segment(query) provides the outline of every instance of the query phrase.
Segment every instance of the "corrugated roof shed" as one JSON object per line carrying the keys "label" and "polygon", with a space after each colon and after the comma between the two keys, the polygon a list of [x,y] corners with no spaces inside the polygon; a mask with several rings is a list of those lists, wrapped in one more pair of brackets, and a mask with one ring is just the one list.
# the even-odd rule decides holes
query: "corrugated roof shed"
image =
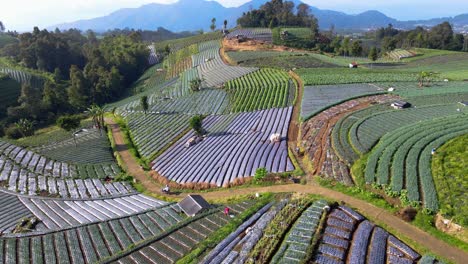
{"label": "corrugated roof shed", "polygon": [[190,195],[188,196],[178,203],[181,208],[184,212],[187,215],[191,217],[195,216],[196,214],[202,212],[203,210],[207,210],[211,208],[211,205],[200,195]]}

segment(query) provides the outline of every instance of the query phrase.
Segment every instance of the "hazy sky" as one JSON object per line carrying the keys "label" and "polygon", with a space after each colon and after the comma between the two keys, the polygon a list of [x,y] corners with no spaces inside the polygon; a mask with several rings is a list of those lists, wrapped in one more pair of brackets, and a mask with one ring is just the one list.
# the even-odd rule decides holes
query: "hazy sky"
{"label": "hazy sky", "polygon": [[[172,3],[178,0],[60,0],[3,0],[0,4],[0,21],[3,21],[7,28],[21,31],[26,30],[30,30],[36,25],[42,28],[56,24],[106,15],[120,8],[129,7],[138,7],[143,4],[156,2],[161,3]],[[417,19],[423,19],[435,17],[451,16],[463,13],[468,13],[468,0],[349,0],[302,0],[310,5],[323,9],[328,9],[350,13],[357,13],[368,10],[377,10],[381,11],[389,16],[402,20]],[[226,6],[238,6],[250,0],[215,0]]]}

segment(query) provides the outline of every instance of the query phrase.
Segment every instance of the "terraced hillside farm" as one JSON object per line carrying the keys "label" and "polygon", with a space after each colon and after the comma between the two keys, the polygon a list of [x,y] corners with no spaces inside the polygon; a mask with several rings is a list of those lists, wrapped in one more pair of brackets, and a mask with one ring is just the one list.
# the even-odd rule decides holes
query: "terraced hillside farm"
{"label": "terraced hillside farm", "polygon": [[388,57],[394,60],[399,61],[403,59],[414,57],[417,55],[417,54],[411,51],[399,49],[397,49],[387,53],[387,55]]}
{"label": "terraced hillside farm", "polygon": [[2,66],[0,63],[0,73],[3,74],[7,75],[12,79],[22,84],[28,84],[32,87],[36,89],[42,89],[44,84],[44,79],[41,77],[21,70],[13,69],[8,67]]}
{"label": "terraced hillside farm", "polygon": [[268,43],[272,43],[272,33],[271,29],[267,28],[244,28],[242,29],[238,29],[231,32],[225,37],[228,39],[236,39],[240,37],[244,37],[248,39],[252,39],[258,41],[262,41]]}
{"label": "terraced hillside farm", "polygon": [[[265,167],[268,172],[277,173],[295,170],[288,157],[287,144],[287,134],[292,108],[277,108],[268,110],[219,116],[209,116],[203,122],[203,128],[209,132],[202,142],[187,148],[185,145],[188,140],[194,136],[194,132],[188,133],[152,162],[152,168],[161,175],[172,181],[179,183],[208,183],[219,186],[225,186],[237,179],[253,176],[258,168]],[[269,137],[278,132],[281,138],[280,142],[270,142]]]}
{"label": "terraced hillside farm", "polygon": [[22,194],[37,195],[37,194],[76,198],[88,198],[93,189],[103,189],[95,193],[101,196],[107,196],[111,193],[126,193],[133,192],[133,188],[128,183],[104,183],[98,179],[109,178],[113,178],[116,174],[120,173],[120,168],[114,164],[81,165],[77,165],[56,161],[45,157],[33,152],[6,142],[0,141],[0,148],[1,152],[0,161],[0,178],[1,186],[13,192],[18,192]]}
{"label": "terraced hillside farm", "polygon": [[421,122],[415,125],[404,126],[382,137],[378,145],[372,152],[367,163],[365,177],[367,183],[377,182],[382,185],[390,185],[394,191],[401,192],[404,187],[407,191],[409,201],[423,201],[423,206],[435,212],[439,209],[436,189],[433,178],[431,174],[431,162],[432,150],[436,149],[445,142],[458,136],[468,133],[468,119],[464,116],[455,116]]}
{"label": "terraced hillside farm", "polygon": [[301,129],[301,138],[300,145],[303,150],[311,161],[313,165],[313,174],[320,175],[339,181],[347,185],[353,185],[353,180],[348,169],[357,155],[349,148],[341,146],[341,140],[347,141],[349,135],[344,133],[340,134],[336,133],[336,126],[341,127],[341,121],[346,115],[364,110],[372,104],[378,104],[382,105],[394,100],[394,96],[381,94],[373,96],[363,97],[344,102],[330,108],[320,113],[303,123]]}
{"label": "terraced hillside farm", "polygon": [[326,85],[343,84],[362,83],[385,82],[417,82],[417,73],[405,71],[397,72],[388,70],[366,69],[361,68],[357,69],[324,68],[312,68],[310,69],[299,69],[295,71],[299,75],[306,85]]}
{"label": "terraced hillside farm", "polygon": [[301,118],[305,120],[329,107],[348,100],[358,97],[375,94],[383,93],[386,91],[381,88],[371,84],[348,84],[346,85],[334,85],[312,86],[308,86],[304,87],[304,94],[301,107]]}
{"label": "terraced hillside farm", "polygon": [[0,113],[5,112],[8,107],[12,105],[16,104],[21,92],[21,86],[18,82],[11,78],[6,75],[4,75],[0,74],[0,92],[2,95],[0,99]]}
{"label": "terraced hillside farm", "polygon": [[467,174],[468,165],[467,167],[465,158],[468,146],[466,143],[468,139],[468,134],[465,135],[455,138],[447,142],[436,150],[432,160],[432,173],[439,201],[440,210],[448,217],[453,217],[454,221],[463,225],[466,225],[467,218],[467,207],[466,203],[468,194],[465,190],[464,185],[464,178]]}
{"label": "terraced hillside farm", "polygon": [[287,73],[278,70],[268,69],[262,69],[260,70],[231,81],[227,82],[225,86],[231,94],[231,112],[240,112],[282,107],[291,106],[294,102],[296,94],[296,85]]}
{"label": "terraced hillside farm", "polygon": [[50,158],[58,161],[82,164],[91,164],[114,163],[114,158],[112,154],[112,150],[105,131],[99,131],[98,129],[90,128],[86,128],[74,133],[74,138],[72,138],[60,141],[34,148],[32,150]]}

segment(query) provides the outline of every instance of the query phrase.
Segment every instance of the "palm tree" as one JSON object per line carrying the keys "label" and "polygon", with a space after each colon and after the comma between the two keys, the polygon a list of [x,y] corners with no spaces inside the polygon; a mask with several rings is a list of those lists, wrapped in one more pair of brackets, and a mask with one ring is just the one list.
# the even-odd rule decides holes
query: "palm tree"
{"label": "palm tree", "polygon": [[88,107],[88,112],[92,118],[94,125],[100,130],[101,136],[102,134],[102,130],[104,126],[104,114],[105,112],[103,108],[101,107],[96,105],[92,105],[89,109]]}
{"label": "palm tree", "polygon": [[19,121],[15,123],[16,126],[20,131],[23,136],[24,137],[28,136],[32,136],[34,133],[34,128],[33,130],[34,122],[27,119],[20,119]]}

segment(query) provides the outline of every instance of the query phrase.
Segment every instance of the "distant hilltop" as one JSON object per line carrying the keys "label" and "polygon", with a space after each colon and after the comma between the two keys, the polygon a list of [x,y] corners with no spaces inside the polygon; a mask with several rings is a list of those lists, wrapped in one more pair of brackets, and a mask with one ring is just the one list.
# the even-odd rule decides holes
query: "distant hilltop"
{"label": "distant hilltop", "polygon": [[[245,12],[259,7],[269,0],[253,0],[238,7],[225,7],[215,1],[195,0],[180,0],[172,4],[159,4],[157,3],[147,4],[137,8],[128,8],[120,9],[108,15],[100,17],[55,25],[48,28],[53,29],[57,28],[62,29],[76,28],[82,30],[87,30],[89,29],[100,32],[118,28],[129,28],[147,30],[154,30],[160,26],[172,31],[183,31],[187,30],[192,31],[203,29],[208,31],[212,17],[216,18],[218,27],[222,24],[222,21],[227,20],[229,28],[236,25],[236,20]],[[311,13],[318,18],[320,28],[324,29],[329,28],[332,24],[337,29],[346,29],[365,30],[385,26],[391,23],[397,28],[408,29],[418,26],[422,26],[431,27],[445,21],[451,22],[457,32],[468,32],[468,14],[464,14],[453,17],[435,18],[427,20],[401,21],[395,19],[387,16],[379,11],[373,10],[354,15],[344,13],[330,10],[322,10],[311,6]],[[299,0],[293,0],[296,6],[302,2]]]}

